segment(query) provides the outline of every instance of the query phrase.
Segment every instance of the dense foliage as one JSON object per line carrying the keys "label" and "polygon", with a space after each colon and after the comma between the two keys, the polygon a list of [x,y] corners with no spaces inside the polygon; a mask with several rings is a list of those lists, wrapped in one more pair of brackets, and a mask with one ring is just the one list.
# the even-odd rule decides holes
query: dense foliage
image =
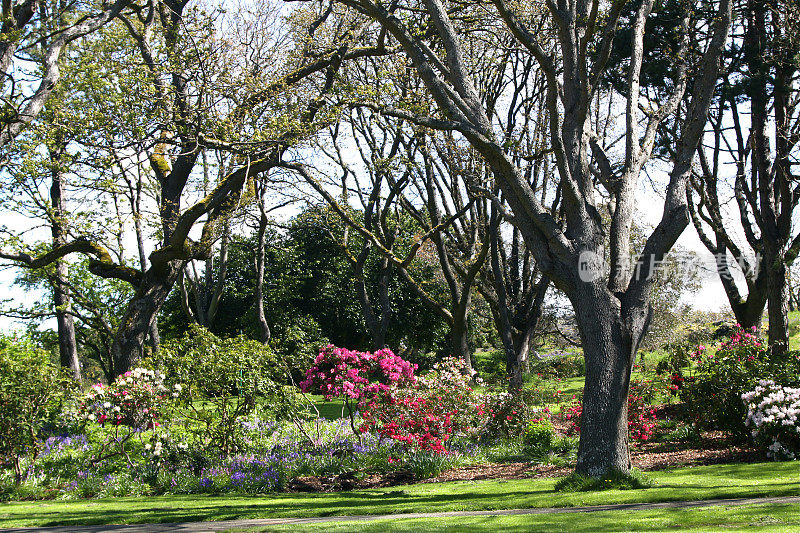
{"label": "dense foliage", "polygon": [[26,340],[0,336],[0,442],[0,456],[3,466],[13,465],[15,482],[20,483],[28,473],[23,468],[24,459],[37,456],[37,440],[44,425],[55,421],[69,383],[60,369],[50,363],[49,354]]}
{"label": "dense foliage", "polygon": [[260,401],[271,406],[274,416],[284,418],[293,416],[297,403],[293,386],[289,386],[289,366],[279,359],[268,346],[241,336],[230,338],[219,338],[201,326],[193,326],[181,338],[165,343],[148,363],[163,376],[168,386],[184,388],[179,415],[187,421],[185,432],[191,445],[204,449],[216,449],[227,455],[243,447],[243,437],[239,429],[241,420],[253,412]]}
{"label": "dense foliage", "polygon": [[737,325],[729,337],[722,342],[716,350],[702,344],[698,345],[692,354],[694,364],[690,376],[685,376],[680,391],[680,398],[684,402],[688,414],[699,428],[713,428],[723,430],[740,439],[745,439],[749,433],[745,425],[746,407],[742,402],[742,394],[752,390],[762,379],[772,379],[784,386],[794,385],[800,377],[800,360],[796,353],[773,354],[753,330],[747,331]]}

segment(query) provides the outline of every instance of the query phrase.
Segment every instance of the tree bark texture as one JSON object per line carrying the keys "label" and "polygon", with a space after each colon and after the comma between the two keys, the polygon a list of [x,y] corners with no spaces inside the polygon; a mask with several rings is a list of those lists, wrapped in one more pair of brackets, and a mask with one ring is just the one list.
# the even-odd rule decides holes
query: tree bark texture
{"label": "tree bark texture", "polygon": [[145,272],[142,280],[135,294],[129,303],[120,325],[114,337],[111,349],[114,375],[118,375],[132,368],[141,357],[147,336],[150,332],[158,313],[172,288],[185,264],[183,260],[173,260],[157,266],[152,266]]}
{"label": "tree bark texture", "polygon": [[[68,266],[64,260],[57,260],[55,266],[55,273],[53,281],[53,299],[56,311],[60,361],[62,367],[69,368],[74,381],[81,381],[81,368],[78,356],[74,322],[71,312],[71,303],[67,289]],[[64,191],[63,176],[60,167],[60,150],[55,150],[50,153],[53,166],[51,173],[51,186],[50,191],[52,214],[51,229],[53,248],[57,248],[66,244],[67,238],[64,227],[64,219],[66,214],[63,195]]]}

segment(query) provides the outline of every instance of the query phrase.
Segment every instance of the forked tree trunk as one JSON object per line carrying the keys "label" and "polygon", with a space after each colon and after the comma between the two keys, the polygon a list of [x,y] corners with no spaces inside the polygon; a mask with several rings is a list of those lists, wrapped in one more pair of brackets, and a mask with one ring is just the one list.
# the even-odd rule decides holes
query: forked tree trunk
{"label": "forked tree trunk", "polygon": [[112,371],[114,375],[119,375],[131,369],[141,357],[144,344],[158,313],[177,279],[180,272],[184,266],[184,262],[180,260],[173,260],[158,266],[151,266],[144,275],[138,289],[129,303],[120,325],[115,335],[111,348],[113,367]]}
{"label": "forked tree trunk", "polygon": [[355,271],[355,286],[365,323],[371,339],[371,343],[374,350],[379,350],[385,348],[391,316],[391,300],[389,292],[389,284],[391,276],[392,266],[387,256],[382,257],[377,283],[379,304],[378,316],[368,292],[364,267],[370,252],[370,247],[367,243],[355,261],[351,263]]}

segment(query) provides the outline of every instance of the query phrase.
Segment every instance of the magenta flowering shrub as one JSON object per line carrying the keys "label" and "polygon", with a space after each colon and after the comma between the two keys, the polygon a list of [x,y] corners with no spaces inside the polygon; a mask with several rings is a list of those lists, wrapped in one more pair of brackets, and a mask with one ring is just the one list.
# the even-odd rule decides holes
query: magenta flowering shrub
{"label": "magenta flowering shrub", "polygon": [[[465,432],[476,426],[477,405],[462,362],[456,359],[448,359],[436,364],[431,372],[419,378],[413,375],[417,367],[386,349],[371,353],[358,352],[329,345],[321,351],[299,387],[305,392],[319,392],[327,399],[342,397],[351,414],[351,426],[356,435],[371,432],[414,448],[444,453],[446,444],[453,432]],[[361,414],[361,422],[356,426],[354,407]]]}
{"label": "magenta flowering shrub", "polygon": [[306,373],[306,378],[298,384],[303,392],[318,392],[328,400],[337,397],[344,397],[346,401],[360,401],[389,393],[392,388],[415,382],[414,372],[418,367],[396,355],[387,348],[372,353],[355,351],[328,345],[320,351],[312,366]]}

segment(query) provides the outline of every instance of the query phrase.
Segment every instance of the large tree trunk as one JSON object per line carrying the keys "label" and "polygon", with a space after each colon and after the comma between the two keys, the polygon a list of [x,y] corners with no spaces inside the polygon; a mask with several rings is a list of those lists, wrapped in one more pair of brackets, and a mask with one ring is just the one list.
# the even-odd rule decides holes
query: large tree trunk
{"label": "large tree trunk", "polygon": [[631,467],[629,451],[627,402],[631,372],[637,349],[646,328],[646,322],[641,321],[637,324],[628,324],[621,318],[619,302],[600,283],[588,285],[579,294],[572,296],[583,347],[586,366],[585,386],[582,404],[581,429],[576,472],[595,477],[603,476],[613,471],[628,472]]}
{"label": "large tree trunk", "polygon": [[142,355],[142,350],[147,336],[150,331],[163,304],[176,281],[181,270],[184,266],[184,262],[180,260],[174,260],[155,266],[151,266],[145,273],[139,287],[129,304],[114,338],[112,349],[113,374],[118,375],[130,370]]}

